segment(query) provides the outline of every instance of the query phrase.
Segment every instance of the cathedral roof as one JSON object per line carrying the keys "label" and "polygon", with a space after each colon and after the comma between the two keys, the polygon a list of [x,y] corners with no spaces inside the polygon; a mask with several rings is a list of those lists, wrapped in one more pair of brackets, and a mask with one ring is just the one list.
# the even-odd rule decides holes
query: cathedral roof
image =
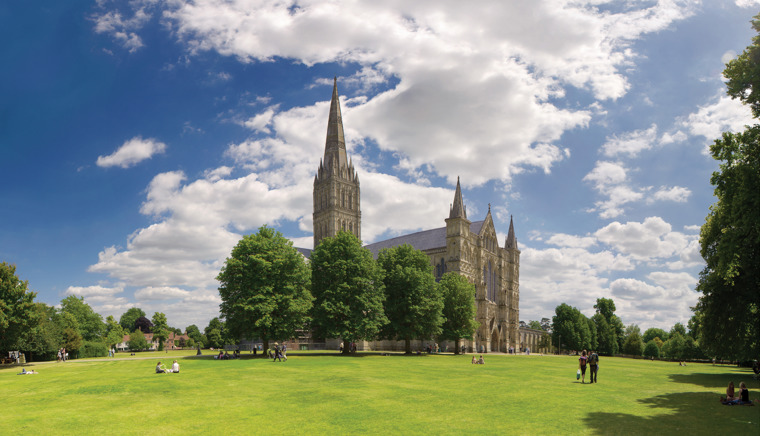
{"label": "cathedral roof", "polygon": [[[364,246],[372,252],[375,259],[383,248],[390,248],[406,244],[410,245],[416,249],[423,251],[438,248],[446,248],[446,227],[443,227],[434,229],[426,230],[377,242]],[[475,234],[479,233],[484,221],[470,223],[470,231]]]}

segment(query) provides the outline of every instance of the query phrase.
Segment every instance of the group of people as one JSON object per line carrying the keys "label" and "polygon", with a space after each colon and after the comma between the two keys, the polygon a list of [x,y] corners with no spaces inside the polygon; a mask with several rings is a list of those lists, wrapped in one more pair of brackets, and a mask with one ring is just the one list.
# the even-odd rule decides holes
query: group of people
{"label": "group of people", "polygon": [[476,358],[473,354],[472,359],[472,364],[485,364],[484,359],[482,355],[480,355],[479,359],[476,359]]}
{"label": "group of people", "polygon": [[581,379],[581,383],[585,383],[585,373],[588,366],[590,370],[590,383],[598,383],[597,378],[598,371],[599,365],[599,357],[597,353],[593,350],[587,353],[587,351],[583,350],[579,359],[579,368]]}
{"label": "group of people", "polygon": [[752,401],[749,398],[749,392],[744,382],[740,382],[739,388],[740,388],[739,394],[737,397],[735,390],[734,383],[730,381],[728,387],[726,391],[726,396],[720,399],[721,403],[725,405],[754,405]]}
{"label": "group of people", "polygon": [[178,363],[177,360],[174,360],[171,369],[168,369],[159,361],[156,367],[156,373],[178,373],[180,372],[180,368]]}
{"label": "group of people", "polygon": [[64,348],[60,348],[57,353],[57,361],[60,362],[68,360],[68,351],[67,353],[65,346]]}
{"label": "group of people", "polygon": [[270,349],[269,352],[270,358],[272,358],[272,361],[278,361],[282,362],[283,358],[286,362],[287,360],[286,352],[287,350],[286,344],[283,344],[281,348],[277,342],[274,343],[274,348]]}
{"label": "group of people", "polygon": [[216,358],[214,359],[223,360],[236,359],[240,358],[240,354],[239,350],[234,350],[231,356],[229,352],[220,350],[218,355],[214,357]]}

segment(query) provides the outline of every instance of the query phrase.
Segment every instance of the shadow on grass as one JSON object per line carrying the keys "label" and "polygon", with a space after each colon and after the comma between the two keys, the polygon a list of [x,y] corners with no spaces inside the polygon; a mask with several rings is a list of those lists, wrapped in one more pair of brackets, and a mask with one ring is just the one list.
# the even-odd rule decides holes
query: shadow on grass
{"label": "shadow on grass", "polygon": [[[757,420],[746,422],[746,416],[755,416],[757,407],[741,406],[727,406],[719,404],[719,395],[703,392],[685,392],[660,395],[638,401],[639,403],[659,410],[662,413],[652,416],[642,416],[620,413],[591,412],[584,419],[585,425],[596,434],[682,434],[688,430],[701,434],[733,433],[737,431],[741,434],[748,434],[747,431],[757,428]],[[728,409],[737,409],[733,413]]]}
{"label": "shadow on grass", "polygon": [[706,374],[702,373],[682,374],[670,374],[669,377],[673,382],[697,385],[708,388],[725,389],[732,380],[737,387],[740,381],[744,381],[749,387],[753,386],[757,386],[757,380],[754,379],[754,375],[751,370],[743,370],[733,369],[731,373],[719,374]]}

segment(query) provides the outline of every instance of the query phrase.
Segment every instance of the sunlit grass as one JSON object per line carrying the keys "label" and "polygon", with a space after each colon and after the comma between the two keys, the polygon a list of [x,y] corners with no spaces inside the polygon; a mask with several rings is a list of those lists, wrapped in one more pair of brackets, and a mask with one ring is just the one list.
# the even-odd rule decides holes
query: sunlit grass
{"label": "sunlit grass", "polygon": [[[575,380],[576,360],[571,357],[486,355],[486,365],[470,365],[471,355],[400,356],[313,354],[289,353],[289,361],[281,363],[262,359],[214,360],[206,350],[203,357],[194,357],[195,351],[128,355],[126,360],[103,359],[34,365],[39,375],[17,376],[18,368],[0,369],[0,390],[3,402],[0,408],[0,431],[6,433],[38,434],[48,431],[66,434],[183,434],[204,432],[314,434],[461,434],[471,432],[482,434],[654,434],[690,432],[694,434],[760,434],[760,407],[721,406],[717,401],[729,380],[747,382],[753,398],[760,398],[760,390],[750,371],[733,367],[692,364],[683,368],[674,363],[602,357],[598,385],[581,384]],[[153,370],[158,359],[169,365],[174,358],[180,360],[181,374],[156,375]]]}

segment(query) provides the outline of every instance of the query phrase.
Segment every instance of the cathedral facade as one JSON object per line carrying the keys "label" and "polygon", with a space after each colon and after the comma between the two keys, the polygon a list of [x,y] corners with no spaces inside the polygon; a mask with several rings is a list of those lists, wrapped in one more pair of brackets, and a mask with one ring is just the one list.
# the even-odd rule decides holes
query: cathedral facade
{"label": "cathedral facade", "polygon": [[[373,243],[366,246],[376,258],[381,249],[408,244],[428,254],[437,281],[445,272],[455,272],[464,276],[475,286],[476,318],[480,325],[473,339],[464,341],[465,346],[472,352],[506,351],[511,347],[521,349],[519,330],[519,268],[520,256],[512,220],[503,247],[499,244],[490,209],[482,220],[472,222],[468,219],[458,179],[447,219],[442,206],[442,221],[444,226]],[[360,185],[358,175],[347,155],[336,81],[332,93],[324,157],[321,161],[314,180],[313,202],[314,248],[322,238],[334,236],[340,231],[348,231],[361,239]],[[397,349],[397,341],[376,341],[359,345],[374,349]]]}

